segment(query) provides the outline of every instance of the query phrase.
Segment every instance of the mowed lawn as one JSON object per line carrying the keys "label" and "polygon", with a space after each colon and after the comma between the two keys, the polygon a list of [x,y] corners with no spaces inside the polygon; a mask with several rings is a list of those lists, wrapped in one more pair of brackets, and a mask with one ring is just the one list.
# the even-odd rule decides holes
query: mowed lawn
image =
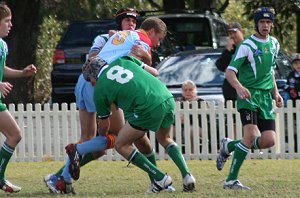
{"label": "mowed lawn", "polygon": [[[132,164],[128,166],[126,161],[95,161],[85,166],[81,170],[81,176],[79,180],[74,182],[73,185],[77,193],[76,197],[117,197],[121,198],[130,197],[134,197],[138,198],[143,197],[180,197],[184,198],[197,197],[280,197],[300,197],[300,192],[299,188],[300,182],[300,159],[293,160],[246,160],[240,172],[240,181],[245,184],[251,187],[252,191],[230,190],[222,190],[223,182],[228,173],[231,161],[226,164],[223,171],[218,171],[215,167],[215,161],[209,160],[200,161],[196,160],[187,161],[190,169],[197,180],[196,188],[196,192],[190,193],[186,193],[182,192],[182,179],[179,171],[172,161],[158,161],[158,165],[161,170],[168,173],[173,179],[173,185],[176,189],[176,192],[170,193],[164,191],[154,195],[145,193],[150,183],[147,175]],[[43,178],[46,174],[54,172],[60,168],[64,163],[60,162],[48,161],[50,162],[13,162],[9,164],[6,175],[11,182],[19,185],[23,188],[21,192],[12,196],[14,197],[54,197],[54,195],[50,194],[43,181]],[[6,195],[2,192],[0,192],[0,198]]]}

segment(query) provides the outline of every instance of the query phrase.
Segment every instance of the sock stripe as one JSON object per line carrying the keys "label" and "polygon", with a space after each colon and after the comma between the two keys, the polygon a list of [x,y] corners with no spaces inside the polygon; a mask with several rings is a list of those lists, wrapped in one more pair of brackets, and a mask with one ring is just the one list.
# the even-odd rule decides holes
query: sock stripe
{"label": "sock stripe", "polygon": [[135,148],[134,151],[130,154],[128,160],[130,164],[131,162],[135,156],[138,152],[137,148],[136,150]]}
{"label": "sock stripe", "polygon": [[15,149],[9,146],[8,144],[4,143],[2,147],[3,149],[12,154],[13,153]]}
{"label": "sock stripe", "polygon": [[154,147],[151,152],[152,153],[146,154],[143,155],[148,158],[149,157],[155,154]]}
{"label": "sock stripe", "polygon": [[168,151],[171,147],[176,146],[177,146],[177,143],[175,142],[170,143],[168,146],[167,146],[165,150],[167,151],[168,154]]}
{"label": "sock stripe", "polygon": [[249,152],[249,150],[245,145],[244,146],[241,142],[236,145],[236,146],[243,151],[247,153]]}

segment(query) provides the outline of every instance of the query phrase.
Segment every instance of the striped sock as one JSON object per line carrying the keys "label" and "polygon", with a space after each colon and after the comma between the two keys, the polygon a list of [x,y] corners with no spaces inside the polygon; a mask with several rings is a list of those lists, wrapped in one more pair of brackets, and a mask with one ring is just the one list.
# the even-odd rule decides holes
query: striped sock
{"label": "striped sock", "polygon": [[239,171],[245,159],[245,158],[249,151],[249,148],[248,148],[241,142],[237,144],[236,143],[236,147],[234,153],[230,170],[229,174],[226,180],[227,181],[233,180],[237,180]]}
{"label": "striped sock", "polygon": [[14,148],[10,146],[5,142],[2,146],[2,147],[0,151],[0,180],[1,182],[4,178],[5,180],[5,173],[7,165],[11,157],[12,156],[15,149],[16,148]]}

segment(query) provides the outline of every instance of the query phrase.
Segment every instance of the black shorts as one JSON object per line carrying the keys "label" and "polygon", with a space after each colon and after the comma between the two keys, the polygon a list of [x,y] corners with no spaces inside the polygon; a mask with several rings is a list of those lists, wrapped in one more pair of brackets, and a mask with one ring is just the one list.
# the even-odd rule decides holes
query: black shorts
{"label": "black shorts", "polygon": [[261,133],[267,130],[271,130],[275,131],[275,120],[267,120],[259,119],[257,113],[257,112],[246,109],[240,109],[240,116],[243,127],[244,126],[248,124],[252,124],[257,125],[257,126]]}

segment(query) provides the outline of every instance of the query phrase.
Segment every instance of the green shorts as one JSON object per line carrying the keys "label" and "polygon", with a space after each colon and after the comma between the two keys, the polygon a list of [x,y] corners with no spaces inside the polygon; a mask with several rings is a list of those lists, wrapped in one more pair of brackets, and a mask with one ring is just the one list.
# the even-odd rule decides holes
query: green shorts
{"label": "green shorts", "polygon": [[270,91],[264,90],[253,89],[249,89],[249,90],[251,94],[251,98],[249,99],[245,99],[243,100],[238,97],[237,100],[237,105],[238,111],[241,109],[247,109],[258,113],[258,117],[259,119],[268,120],[273,120],[275,119],[275,115],[273,105],[273,101],[272,96]]}
{"label": "green shorts", "polygon": [[0,112],[7,110],[7,109],[6,105],[2,103],[2,102],[0,98]]}
{"label": "green shorts", "polygon": [[131,125],[138,127],[142,129],[147,129],[156,132],[161,128],[167,128],[171,126],[174,122],[174,117],[175,103],[174,98],[169,98],[161,104],[154,109],[147,113],[138,115],[134,114],[134,113],[129,116],[128,121]]}

